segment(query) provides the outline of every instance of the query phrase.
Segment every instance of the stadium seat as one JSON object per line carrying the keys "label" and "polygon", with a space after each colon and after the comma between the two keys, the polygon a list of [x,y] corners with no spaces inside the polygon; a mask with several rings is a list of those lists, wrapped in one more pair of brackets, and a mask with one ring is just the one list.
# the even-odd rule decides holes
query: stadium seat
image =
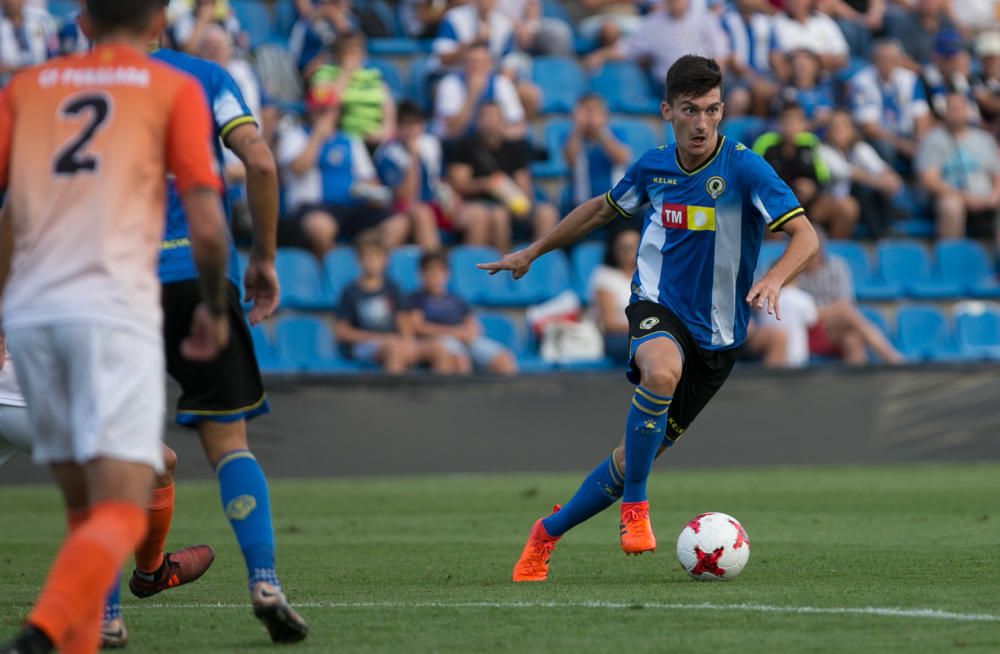
{"label": "stadium seat", "polygon": [[360,275],[360,269],[353,249],[346,247],[339,247],[327,253],[323,261],[323,281],[326,293],[335,307],[338,303],[344,288],[355,280]]}
{"label": "stadium seat", "polygon": [[956,306],[955,313],[955,327],[959,350],[965,358],[976,360],[1000,360],[1000,310],[995,306],[991,306],[981,302],[964,302]]}
{"label": "stadium seat", "polygon": [[274,28],[276,32],[286,38],[290,35],[292,28],[298,17],[293,0],[276,0],[274,7]]}
{"label": "stadium seat", "polygon": [[762,243],[754,275],[754,280],[759,280],[772,266],[782,255],[787,244],[786,240],[767,240]]}
{"label": "stadium seat", "polygon": [[491,276],[475,268],[475,264],[498,260],[501,256],[499,252],[492,248],[483,246],[456,246],[449,252],[451,279],[450,283],[452,291],[467,302],[474,305],[486,303],[486,298],[496,292],[502,293],[507,282],[505,278],[510,276],[499,274]]}
{"label": "stadium seat", "polygon": [[877,246],[876,251],[877,265],[880,277],[891,283],[898,284],[906,295],[914,298],[929,299],[945,299],[961,296],[962,290],[959,284],[942,279],[939,273],[932,269],[927,250],[922,244],[913,241],[893,240],[883,240]]}
{"label": "stadium seat", "polygon": [[292,363],[282,360],[263,324],[259,324],[250,327],[251,336],[259,368],[264,373],[289,373],[295,371],[295,367]]}
{"label": "stadium seat", "polygon": [[583,93],[585,89],[584,75],[577,61],[568,57],[546,56],[541,56],[534,59],[532,67],[532,79],[542,91],[542,99],[541,112],[546,113],[567,113],[572,112],[578,99]]}
{"label": "stadium seat", "polygon": [[742,143],[748,147],[751,147],[755,139],[767,129],[767,125],[764,119],[754,116],[739,116],[723,120],[720,126],[720,132],[729,139]]}
{"label": "stadium seat", "polygon": [[406,246],[393,250],[389,256],[387,268],[387,277],[396,284],[403,293],[410,294],[418,290],[420,286],[419,263],[421,252],[419,246]]}
{"label": "stadium seat", "polygon": [[675,136],[672,123],[666,122],[665,121],[663,131],[663,144],[670,145],[676,142]]}
{"label": "stadium seat", "polygon": [[611,121],[611,129],[621,136],[632,152],[633,158],[636,159],[648,150],[655,148],[661,145],[657,136],[649,126],[642,119],[634,119],[618,118]]}
{"label": "stadium seat", "polygon": [[61,23],[66,17],[75,12],[79,11],[80,7],[79,0],[49,0],[48,5],[48,10],[52,17],[56,19],[57,24]]}
{"label": "stadium seat", "polygon": [[659,107],[659,101],[651,95],[647,77],[640,68],[631,62],[622,61],[605,63],[590,79],[590,90],[604,97],[610,111],[615,112],[647,114],[656,113]]}
{"label": "stadium seat", "polygon": [[945,315],[941,310],[932,305],[907,305],[899,308],[897,312],[897,348],[909,361],[952,360],[961,359],[958,347]]}
{"label": "stadium seat", "polygon": [[327,293],[322,281],[320,268],[315,258],[304,250],[293,248],[279,248],[275,262],[275,266],[282,288],[282,306],[286,308],[312,310],[317,309],[332,308],[332,297]]}
{"label": "stadium seat", "polygon": [[247,35],[252,48],[269,41],[280,39],[281,35],[276,33],[270,12],[267,6],[258,0],[231,0],[230,4],[243,29]]}
{"label": "stadium seat", "polygon": [[866,251],[862,245],[853,241],[828,241],[826,249],[829,254],[843,258],[851,269],[853,281],[857,298],[863,301],[885,301],[899,298],[902,294],[902,287],[894,283],[890,283],[874,274],[870,265]]}
{"label": "stadium seat", "polygon": [[[889,323],[882,312],[873,306],[863,305],[859,305],[858,310],[875,325],[891,342],[895,342],[893,331]],[[869,361],[875,361],[873,353],[869,350]]]}
{"label": "stadium seat", "polygon": [[371,67],[379,70],[385,83],[397,101],[403,99],[406,94],[406,87],[399,69],[390,61],[374,57],[368,59],[367,65]]}
{"label": "stadium seat", "polygon": [[275,326],[275,335],[276,347],[280,360],[289,363],[298,371],[328,372],[349,371],[357,370],[358,366],[340,356],[328,323],[320,318],[312,316],[299,316],[294,315],[280,317]]}
{"label": "stadium seat", "polygon": [[[555,250],[541,257],[534,262],[526,276],[514,281],[509,273],[501,273],[492,277],[493,282],[482,302],[490,306],[511,307],[522,307],[547,301],[570,288],[570,277],[569,264],[563,251]],[[486,276],[482,271],[476,271],[480,274]]]}
{"label": "stadium seat", "polygon": [[579,243],[572,251],[570,258],[573,288],[583,303],[589,303],[589,282],[591,275],[596,267],[601,264],[605,255],[606,246],[604,242],[597,241]]}
{"label": "stadium seat", "polygon": [[567,119],[550,119],[545,123],[542,133],[543,144],[547,151],[549,157],[545,161],[533,162],[531,166],[532,175],[536,178],[562,178],[569,174],[562,155],[562,147],[572,127],[572,122]]}
{"label": "stadium seat", "polygon": [[421,45],[417,40],[406,37],[377,37],[369,40],[368,45],[368,51],[372,54],[384,56],[389,56],[404,57],[413,56],[421,52]]}
{"label": "stadium seat", "polygon": [[943,279],[960,286],[964,294],[981,298],[1000,298],[1000,284],[984,247],[975,241],[967,239],[939,240],[935,245],[935,257],[936,265]]}
{"label": "stadium seat", "polygon": [[500,343],[517,355],[521,353],[521,345],[517,326],[514,320],[505,314],[492,312],[477,313],[477,318],[482,326],[484,336]]}
{"label": "stadium seat", "polygon": [[431,78],[432,57],[428,56],[415,56],[411,59],[409,74],[410,91],[408,95],[409,99],[417,103],[425,112],[429,112],[432,106],[431,89],[432,91]]}

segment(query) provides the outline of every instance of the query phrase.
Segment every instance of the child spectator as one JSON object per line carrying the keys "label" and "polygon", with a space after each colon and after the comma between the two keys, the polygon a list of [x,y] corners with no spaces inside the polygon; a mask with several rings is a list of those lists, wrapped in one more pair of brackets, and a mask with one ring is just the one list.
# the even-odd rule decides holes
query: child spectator
{"label": "child spectator", "polygon": [[418,339],[402,313],[402,297],[398,288],[385,277],[387,250],[376,234],[370,233],[359,239],[356,247],[361,271],[360,277],[345,289],[338,304],[334,328],[336,338],[345,357],[363,363],[378,363],[386,373],[401,374],[419,364],[428,364],[435,373],[453,373],[451,354],[438,339]]}
{"label": "child spectator", "polygon": [[442,343],[452,357],[452,373],[469,374],[475,369],[488,371],[500,375],[512,375],[517,373],[517,365],[512,353],[501,344],[483,335],[481,325],[467,304],[460,298],[448,292],[449,269],[445,255],[439,251],[425,253],[420,260],[421,289],[409,299],[408,306],[414,332],[418,337]]}
{"label": "child spectator", "polygon": [[608,123],[608,110],[602,98],[595,94],[585,94],[578,102],[573,114],[573,127],[563,146],[563,158],[569,170],[568,182],[570,202],[575,206],[605,192],[621,178],[634,155],[624,143],[624,134],[616,132]]}

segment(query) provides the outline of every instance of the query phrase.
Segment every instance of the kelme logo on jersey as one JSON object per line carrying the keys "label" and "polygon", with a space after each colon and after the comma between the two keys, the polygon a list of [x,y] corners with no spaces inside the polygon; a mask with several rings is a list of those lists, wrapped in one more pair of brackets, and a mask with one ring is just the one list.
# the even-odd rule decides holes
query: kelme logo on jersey
{"label": "kelme logo on jersey", "polygon": [[706,192],[713,200],[717,200],[725,190],[726,186],[726,182],[722,177],[716,176],[711,176],[706,182]]}
{"label": "kelme logo on jersey", "polygon": [[640,329],[645,330],[649,330],[656,326],[660,322],[658,317],[648,317],[641,321],[639,324]]}
{"label": "kelme logo on jersey", "polygon": [[661,211],[661,219],[663,227],[670,229],[677,229],[695,231],[715,231],[715,210],[711,207],[692,206],[675,204],[663,204]]}

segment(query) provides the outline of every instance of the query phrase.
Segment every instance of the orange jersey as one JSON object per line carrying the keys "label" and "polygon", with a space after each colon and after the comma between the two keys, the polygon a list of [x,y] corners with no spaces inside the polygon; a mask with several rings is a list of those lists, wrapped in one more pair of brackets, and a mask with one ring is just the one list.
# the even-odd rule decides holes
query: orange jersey
{"label": "orange jersey", "polygon": [[100,46],[88,54],[59,58],[16,75],[0,102],[0,186],[8,188],[8,211],[14,225],[14,255],[3,302],[6,323],[108,322],[159,332],[162,320],[156,267],[163,230],[167,173],[173,174],[180,192],[193,188],[222,189],[211,152],[212,124],[206,101],[196,80],[125,46]]}

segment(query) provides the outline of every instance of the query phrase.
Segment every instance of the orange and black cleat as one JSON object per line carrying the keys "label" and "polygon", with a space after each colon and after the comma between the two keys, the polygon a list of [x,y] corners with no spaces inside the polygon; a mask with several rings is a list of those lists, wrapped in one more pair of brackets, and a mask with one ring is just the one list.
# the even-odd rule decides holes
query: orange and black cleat
{"label": "orange and black cleat", "polygon": [[129,581],[129,588],[133,595],[141,599],[150,597],[162,591],[195,581],[205,573],[214,561],[215,555],[214,551],[209,545],[197,545],[178,550],[174,552],[164,554],[164,562],[151,578],[135,569]]}
{"label": "orange and black cleat", "polygon": [[652,530],[649,515],[649,505],[648,501],[624,503],[621,506],[620,541],[622,550],[628,555],[637,555],[647,552],[655,552],[656,546],[656,540]]}
{"label": "orange and black cleat", "polygon": [[[528,539],[514,568],[512,577],[514,582],[535,582],[546,581],[548,574],[548,563],[559,537],[550,536],[545,530],[540,517],[534,524],[530,532]],[[554,507],[553,512],[559,511],[559,505]]]}

